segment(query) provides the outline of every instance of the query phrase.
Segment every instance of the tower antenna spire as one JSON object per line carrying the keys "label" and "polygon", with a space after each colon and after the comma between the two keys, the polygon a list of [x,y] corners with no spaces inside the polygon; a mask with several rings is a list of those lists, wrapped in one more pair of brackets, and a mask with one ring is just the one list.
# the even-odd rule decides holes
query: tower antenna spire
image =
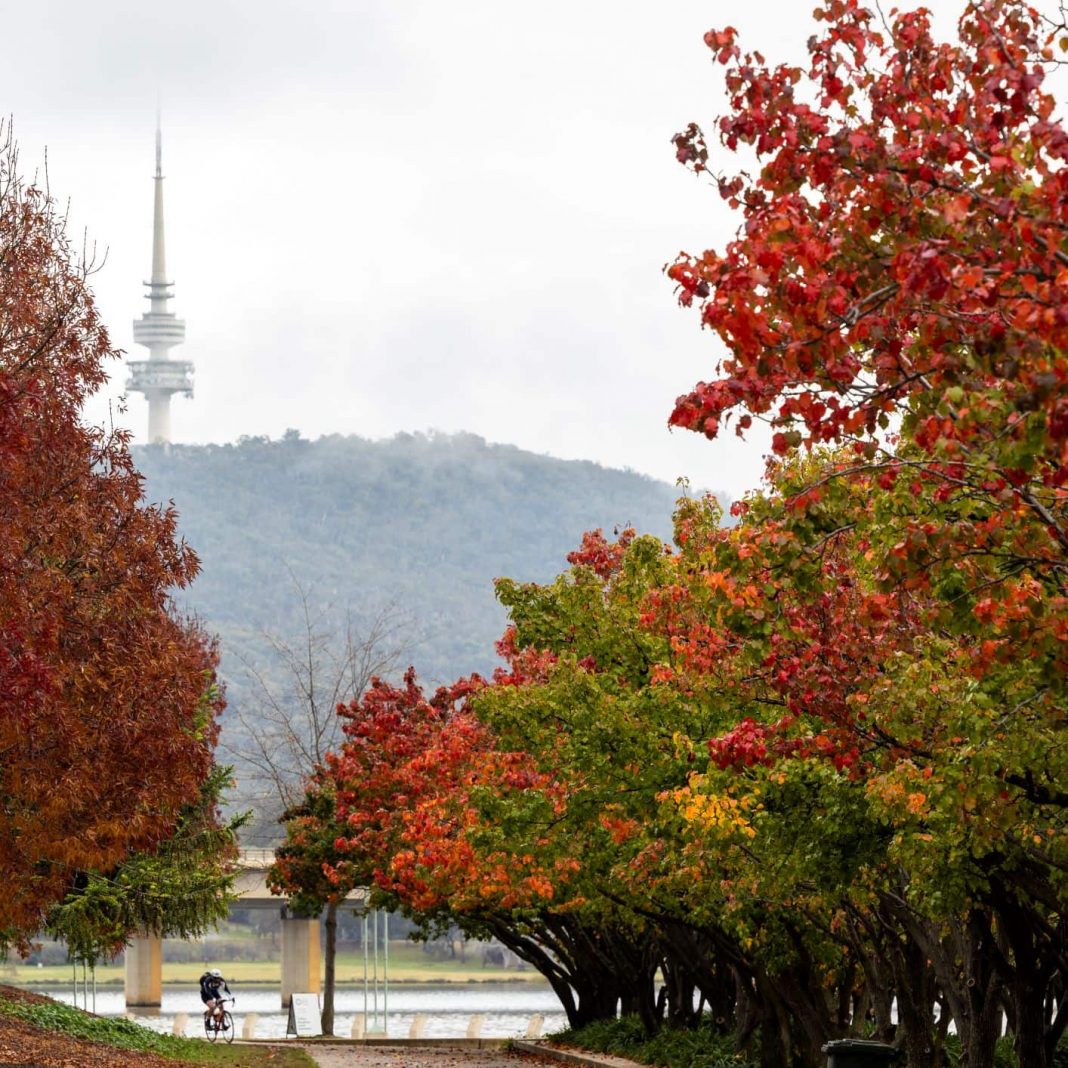
{"label": "tower antenna spire", "polygon": [[150,280],[144,283],[150,305],[149,310],[133,323],[134,342],[149,348],[149,359],[127,362],[131,375],[127,385],[128,391],[144,393],[149,405],[148,443],[170,442],[170,399],[175,392],[192,396],[192,362],[170,359],[169,350],[184,341],[185,323],[169,310],[169,303],[173,296],[173,283],[167,280],[165,257],[161,128],[160,109],[157,102],[155,141],[155,158],[152,267]]}

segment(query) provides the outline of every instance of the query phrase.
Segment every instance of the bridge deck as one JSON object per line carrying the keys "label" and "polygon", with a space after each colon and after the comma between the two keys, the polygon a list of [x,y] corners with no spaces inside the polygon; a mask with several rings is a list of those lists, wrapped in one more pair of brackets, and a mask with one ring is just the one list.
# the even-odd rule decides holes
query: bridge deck
{"label": "bridge deck", "polygon": [[[238,899],[235,903],[236,907],[253,908],[281,908],[285,902],[284,896],[272,894],[266,884],[266,874],[274,860],[274,851],[270,849],[250,849],[242,849],[236,863],[238,870],[234,886]],[[346,896],[345,901],[353,905],[358,905],[366,899],[367,893],[364,888],[357,888]]]}

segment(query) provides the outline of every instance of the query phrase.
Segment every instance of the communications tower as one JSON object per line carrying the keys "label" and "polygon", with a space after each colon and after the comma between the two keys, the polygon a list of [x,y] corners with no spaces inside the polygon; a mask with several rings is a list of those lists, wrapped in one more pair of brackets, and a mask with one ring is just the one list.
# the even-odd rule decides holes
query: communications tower
{"label": "communications tower", "polygon": [[161,168],[161,131],[157,120],[156,139],[156,165],[154,181],[154,213],[151,280],[144,283],[147,290],[145,296],[150,302],[149,310],[133,323],[133,341],[149,349],[148,360],[128,361],[130,375],[126,390],[144,394],[148,402],[148,443],[170,442],[170,402],[173,394],[181,393],[191,397],[193,390],[193,362],[170,359],[170,348],[183,343],[186,324],[167,308],[173,296],[173,282],[166,280],[163,196],[163,178]]}

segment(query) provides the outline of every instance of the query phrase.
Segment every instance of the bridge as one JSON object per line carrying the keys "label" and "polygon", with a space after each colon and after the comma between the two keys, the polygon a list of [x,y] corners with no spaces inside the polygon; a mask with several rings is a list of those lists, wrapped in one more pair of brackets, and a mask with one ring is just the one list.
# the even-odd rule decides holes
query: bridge
{"label": "bridge", "polygon": [[[292,993],[320,991],[320,937],[318,920],[288,915],[285,897],[271,894],[266,884],[266,873],[274,860],[274,851],[267,849],[247,849],[241,851],[237,863],[234,906],[242,908],[273,908],[281,910],[281,1005],[288,1008]],[[125,953],[125,998],[127,1006],[159,1007],[162,999],[162,937],[146,933],[132,940]],[[356,907],[366,899],[366,891],[358,888],[344,899]]]}

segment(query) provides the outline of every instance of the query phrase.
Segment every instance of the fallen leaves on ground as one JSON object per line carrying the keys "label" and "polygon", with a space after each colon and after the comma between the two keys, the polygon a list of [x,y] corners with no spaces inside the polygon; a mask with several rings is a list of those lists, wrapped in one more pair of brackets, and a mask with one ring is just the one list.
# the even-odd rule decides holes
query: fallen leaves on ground
{"label": "fallen leaves on ground", "polygon": [[10,1016],[0,1015],[0,1064],[33,1066],[33,1068],[181,1068],[189,1063],[166,1058],[138,1050],[126,1050],[42,1030],[26,1022]]}

